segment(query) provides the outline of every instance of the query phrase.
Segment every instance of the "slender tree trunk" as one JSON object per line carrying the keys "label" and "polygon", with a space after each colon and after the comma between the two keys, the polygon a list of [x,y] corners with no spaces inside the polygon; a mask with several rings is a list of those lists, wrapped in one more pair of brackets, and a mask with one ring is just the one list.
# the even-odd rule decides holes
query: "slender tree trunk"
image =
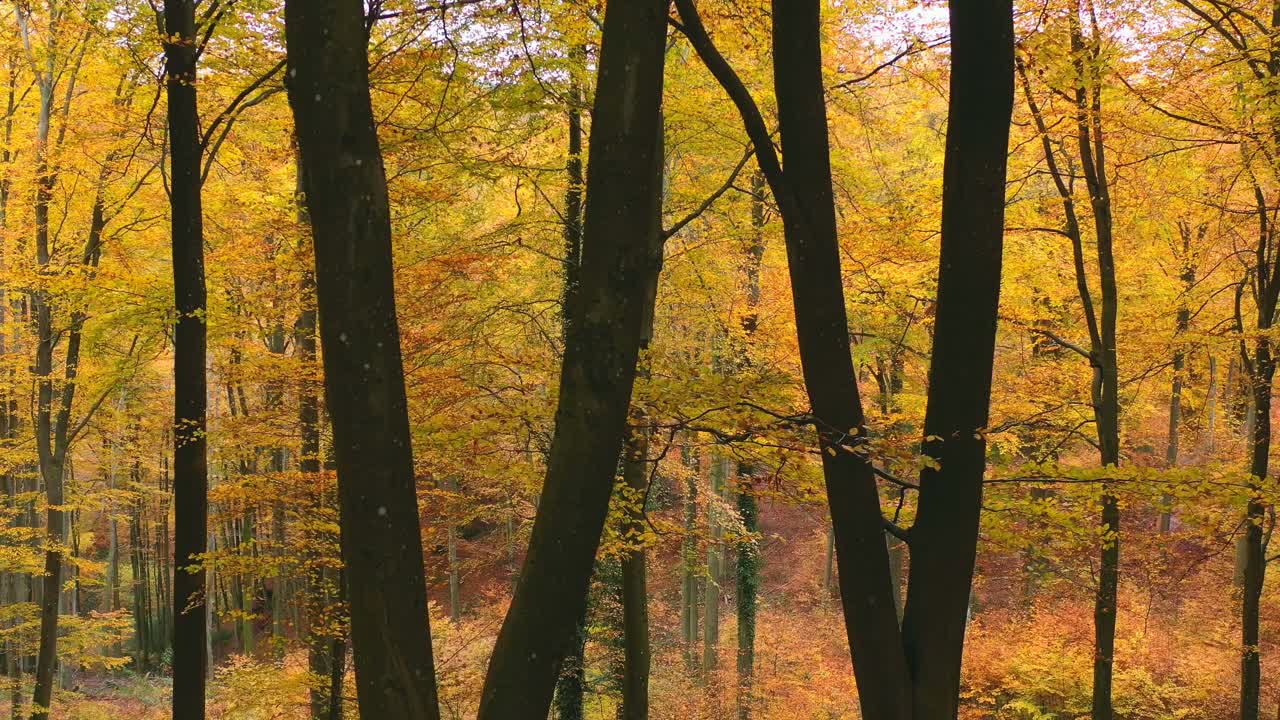
{"label": "slender tree trunk", "polygon": [[[623,617],[624,671],[620,719],[625,720],[647,720],[649,704],[650,651],[647,572],[647,553],[643,545],[627,549],[621,561]],[[624,481],[629,493],[640,504],[629,508],[626,533],[632,542],[641,543],[645,527],[643,503],[647,493],[649,479],[648,466],[648,429],[643,426],[643,416],[639,416],[630,429],[624,463]]]}
{"label": "slender tree trunk", "polygon": [[[1172,361],[1173,379],[1171,385],[1168,419],[1168,428],[1166,454],[1166,465],[1171,468],[1177,467],[1179,456],[1180,427],[1182,416],[1182,394],[1186,361],[1186,352],[1182,344],[1184,336],[1189,329],[1191,315],[1186,295],[1194,289],[1195,279],[1195,267],[1192,261],[1191,228],[1180,221],[1178,225],[1182,241],[1182,251],[1180,257],[1182,264],[1181,279],[1183,286],[1175,323],[1175,348]],[[1172,497],[1166,494],[1161,499],[1161,510],[1158,522],[1158,531],[1162,534],[1168,534],[1172,528]],[[1202,226],[1199,237],[1203,237],[1206,226]]]}
{"label": "slender tree trunk", "polygon": [[757,537],[759,530],[759,511],[754,493],[750,488],[750,474],[743,475],[743,470],[751,470],[740,466],[739,483],[741,488],[737,494],[737,509],[742,521],[745,537],[737,543],[736,586],[735,596],[737,609],[737,663],[736,667],[738,686],[737,707],[739,720],[748,720],[751,716],[754,674],[757,598],[760,580],[761,555]]}
{"label": "slender tree trunk", "polygon": [[[460,624],[462,611],[461,602],[460,572],[457,539],[457,528],[453,521],[446,516],[446,546],[448,569],[448,583],[450,620],[456,626]],[[455,494],[459,493],[460,489],[456,478],[448,478],[445,482],[445,489]]]}
{"label": "slender tree trunk", "polygon": [[728,461],[717,454],[711,458],[708,489],[708,534],[706,582],[704,588],[704,624],[702,670],[704,674],[710,675],[718,667],[719,634],[722,564],[724,560],[722,542],[724,530],[719,503],[722,497],[726,481]]}
{"label": "slender tree trunk", "polygon": [[1217,358],[1211,354],[1208,359],[1208,382],[1205,405],[1206,423],[1204,438],[1204,448],[1207,455],[1212,455],[1216,447],[1216,439],[1218,408],[1218,383]]}
{"label": "slender tree trunk", "polygon": [[206,452],[206,411],[207,399],[206,358],[207,339],[201,189],[201,162],[203,157],[196,92],[197,39],[194,0],[164,0],[166,79],[171,170],[170,191],[173,265],[177,319],[174,330],[174,370],[175,404],[173,473],[175,522],[173,610],[174,626],[173,676],[173,717],[200,720],[205,717],[206,656],[205,651],[205,572],[200,557],[206,550],[208,478]]}
{"label": "slender tree trunk", "polygon": [[[748,462],[738,462],[736,507],[743,524],[744,536],[736,544],[737,561],[735,594],[737,617],[737,707],[739,720],[749,720],[751,716],[754,673],[757,598],[760,580],[761,553],[758,543],[759,511],[753,485],[754,467]],[[764,176],[758,171],[752,174],[751,239],[745,254],[744,271],[747,293],[747,311],[742,320],[744,339],[740,364],[745,367],[751,366],[752,342],[758,326],[758,313],[761,296],[760,271],[765,249],[764,240],[765,211],[764,198],[766,188]]]}
{"label": "slender tree trunk", "polygon": [[861,401],[852,360],[840,267],[825,104],[826,90],[821,74],[820,3],[816,0],[773,4],[774,78],[785,172],[773,150],[771,135],[744,85],[711,42],[691,0],[675,0],[686,33],[701,58],[737,105],[755,147],[758,163],[780,208],[787,249],[803,374],[817,428],[833,525],[846,627],[864,716],[885,720],[906,720],[910,713],[910,690],[906,661],[893,608],[878,491],[870,459],[854,448],[865,434]]}
{"label": "slender tree trunk", "polygon": [[479,720],[546,717],[560,664],[572,642],[573,630],[585,607],[593,562],[605,520],[624,437],[641,336],[646,291],[659,267],[652,250],[661,192],[660,167],[657,157],[667,16],[665,0],[638,0],[606,6],[590,147],[581,282],[568,314],[572,319],[563,360],[556,425],[544,488],[520,579],[489,664],[478,716]]}
{"label": "slender tree trunk", "polygon": [[327,407],[332,422],[341,511],[341,547],[346,570],[358,696],[362,716],[430,720],[439,719],[409,423],[394,292],[390,214],[385,175],[371,104],[363,4],[357,0],[286,0],[285,11],[290,103],[295,119],[306,201],[314,238],[319,324],[323,347]]}
{"label": "slender tree trunk", "polygon": [[[1113,248],[1112,212],[1101,122],[1101,42],[1096,24],[1087,43],[1083,35],[1079,15],[1074,12],[1071,17],[1072,46],[1077,75],[1075,92],[1077,140],[1080,161],[1089,193],[1094,222],[1101,306],[1090,355],[1095,369],[1093,400],[1102,467],[1119,467],[1119,430],[1118,367],[1116,345],[1116,322],[1118,305]],[[1094,615],[1095,639],[1092,720],[1111,720],[1114,714],[1112,694],[1120,547],[1120,502],[1108,485],[1104,485],[1101,501],[1102,545]]]}
{"label": "slender tree trunk", "polygon": [[681,602],[682,612],[681,623],[686,667],[691,673],[699,668],[695,651],[699,637],[699,597],[697,577],[697,539],[695,534],[697,523],[697,464],[691,448],[687,445],[681,449],[685,468],[689,474],[686,481],[684,504],[684,537],[681,555],[682,583]]}
{"label": "slender tree trunk", "polygon": [[[1255,720],[1259,717],[1261,702],[1260,609],[1266,567],[1263,526],[1266,510],[1262,484],[1267,477],[1271,439],[1271,395],[1276,365],[1268,335],[1260,334],[1256,342],[1253,362],[1254,404],[1256,411],[1253,430],[1250,469],[1252,494],[1247,504],[1244,538],[1243,595],[1242,614],[1241,707],[1240,716],[1242,720]],[[1265,300],[1259,311],[1258,331],[1265,334],[1270,329],[1275,312],[1274,301],[1268,308]]]}

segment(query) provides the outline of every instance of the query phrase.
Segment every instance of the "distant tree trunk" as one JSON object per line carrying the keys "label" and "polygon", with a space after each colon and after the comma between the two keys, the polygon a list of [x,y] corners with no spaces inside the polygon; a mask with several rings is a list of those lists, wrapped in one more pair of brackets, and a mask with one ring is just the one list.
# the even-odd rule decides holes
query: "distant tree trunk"
{"label": "distant tree trunk", "polygon": [[704,590],[704,625],[702,671],[709,676],[718,667],[719,631],[722,567],[724,560],[723,544],[724,526],[720,505],[727,479],[728,460],[717,453],[711,458],[709,475],[707,517],[708,524],[707,569]]}
{"label": "distant tree trunk", "polygon": [[440,718],[434,672],[412,449],[394,293],[390,213],[385,174],[371,104],[363,4],[358,0],[286,0],[285,11],[289,101],[293,111],[314,242],[319,321],[323,350],[327,407],[332,423],[340,502],[342,552],[346,574],[359,706],[362,716],[430,720]]}
{"label": "distant tree trunk", "polygon": [[834,531],[832,525],[828,522],[825,532],[825,547],[823,573],[823,587],[824,597],[831,597],[836,591],[835,545]]}
{"label": "distant tree trunk", "polygon": [[1211,354],[1208,359],[1208,385],[1206,391],[1205,411],[1206,417],[1206,427],[1203,441],[1206,454],[1210,455],[1214,452],[1216,445],[1215,438],[1217,426],[1218,402],[1218,387],[1217,358]]}
{"label": "distant tree trunk", "polygon": [[[286,568],[288,557],[286,545],[287,535],[287,520],[284,502],[277,498],[271,504],[271,551],[276,567],[271,594],[272,652],[277,661],[283,661],[286,646],[286,615],[290,604],[289,577]],[[284,399],[281,381],[274,380],[269,383],[266,392],[265,405],[269,413],[282,413]],[[287,469],[288,460],[286,448],[278,444],[270,449],[270,472],[280,478]],[[282,357],[285,351],[285,332],[283,324],[276,324],[267,338],[267,348],[270,353]]]}
{"label": "distant tree trunk", "polygon": [[[749,462],[738,462],[736,504],[743,525],[744,535],[736,544],[737,561],[735,594],[737,617],[737,707],[739,720],[749,720],[751,716],[754,669],[757,601],[760,578],[761,552],[758,544],[759,512],[753,484],[755,469]],[[751,365],[751,347],[758,324],[758,314],[761,296],[760,271],[765,248],[763,234],[765,222],[764,194],[766,189],[764,176],[757,170],[752,176],[751,224],[752,230],[751,239],[745,254],[744,271],[747,294],[747,310],[742,321],[744,340],[740,362],[745,368]]]}
{"label": "distant tree trunk", "polygon": [[197,39],[193,0],[164,0],[166,79],[171,170],[170,185],[173,267],[177,319],[174,330],[175,419],[174,424],[174,487],[175,517],[173,614],[174,618],[173,687],[173,717],[201,720],[205,717],[206,635],[204,599],[205,571],[200,557],[207,549],[206,370],[206,298],[201,196],[202,146],[196,94]]}
{"label": "distant tree trunk", "polygon": [[[1182,344],[1184,336],[1189,329],[1191,315],[1186,295],[1195,288],[1195,266],[1192,260],[1192,232],[1190,226],[1180,221],[1178,226],[1182,242],[1181,259],[1182,271],[1180,276],[1183,286],[1176,317],[1175,330],[1175,348],[1172,361],[1173,377],[1171,388],[1168,419],[1168,438],[1166,450],[1166,465],[1170,468],[1177,467],[1179,452],[1180,428],[1182,416],[1182,394],[1186,361],[1186,351]],[[1171,495],[1162,496],[1158,528],[1161,534],[1168,534],[1172,528]],[[1208,225],[1201,225],[1198,239],[1203,239]]]}
{"label": "distant tree trunk", "polygon": [[[1064,173],[1060,171],[1045,121],[1033,97],[1025,67],[1019,70],[1033,120],[1041,137],[1045,160],[1062,202],[1066,221],[1065,234],[1071,239],[1078,294],[1082,304],[1090,339],[1088,352],[1071,348],[1087,356],[1093,374],[1091,397],[1102,467],[1119,467],[1119,411],[1116,324],[1118,297],[1116,286],[1111,204],[1101,120],[1101,40],[1095,23],[1088,38],[1084,36],[1078,6],[1069,17],[1071,47],[1075,73],[1073,92],[1077,157],[1087,185],[1093,217],[1101,308],[1096,312],[1086,272],[1083,239],[1072,190]],[[1095,596],[1094,678],[1091,717],[1095,720],[1112,720],[1112,693],[1120,544],[1120,501],[1105,482],[1101,499],[1099,581]]]}
{"label": "distant tree trunk", "polygon": [[[457,539],[457,527],[453,520],[446,516],[446,546],[448,569],[448,585],[450,620],[455,626],[461,623],[461,597],[460,574]],[[444,489],[454,494],[460,493],[459,485],[456,478],[447,478],[444,483]]]}
{"label": "distant tree trunk", "polygon": [[[761,554],[758,544],[759,512],[754,492],[745,488],[737,493],[737,507],[746,536],[737,543],[736,586],[737,624],[737,666],[738,692],[737,703],[739,720],[749,720],[751,714],[754,673],[757,597],[760,579]],[[740,466],[739,485],[750,485],[750,475],[742,476]]]}
{"label": "distant tree trunk", "polygon": [[659,132],[667,14],[665,0],[639,0],[606,6],[588,162],[581,282],[568,313],[572,319],[564,353],[555,434],[549,454],[547,476],[520,579],[491,658],[480,703],[479,720],[546,717],[560,664],[573,642],[573,630],[585,608],[593,563],[605,520],[624,437],[639,350],[646,292],[659,265],[651,249],[662,188],[655,153]]}
{"label": "distant tree trunk", "polygon": [[[624,644],[624,674],[620,720],[647,720],[649,703],[650,647],[649,631],[647,569],[647,553],[643,546],[627,550],[621,561]],[[630,429],[625,452],[624,479],[626,487],[643,503],[648,486],[648,429],[641,424],[644,416],[640,416]],[[633,542],[642,542],[639,538],[645,530],[644,507],[630,508],[626,532]]]}
{"label": "distant tree trunk", "polygon": [[699,637],[699,597],[697,577],[697,539],[695,535],[697,520],[697,489],[698,485],[696,465],[691,448],[686,444],[682,449],[685,470],[689,473],[686,483],[684,503],[684,537],[681,550],[682,589],[681,594],[682,615],[681,620],[682,636],[686,666],[690,672],[699,668],[695,652]]}
{"label": "distant tree trunk", "polygon": [[[256,650],[255,623],[255,607],[256,585],[253,575],[242,571],[240,582],[239,607],[241,634],[241,652],[251,656]],[[242,562],[245,567],[252,567],[252,558],[256,544],[256,510],[248,507],[241,521],[240,552],[243,557]]]}

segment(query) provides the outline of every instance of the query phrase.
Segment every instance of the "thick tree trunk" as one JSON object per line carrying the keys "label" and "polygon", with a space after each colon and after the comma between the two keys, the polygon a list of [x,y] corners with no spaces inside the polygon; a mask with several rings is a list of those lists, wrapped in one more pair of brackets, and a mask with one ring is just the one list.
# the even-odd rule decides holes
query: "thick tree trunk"
{"label": "thick tree trunk", "polygon": [[172,248],[177,320],[174,331],[174,356],[175,411],[173,460],[175,517],[173,610],[174,622],[173,683],[173,717],[196,720],[205,718],[206,637],[204,598],[205,572],[199,556],[207,550],[207,506],[206,411],[207,395],[206,362],[207,332],[201,196],[201,170],[202,152],[196,90],[197,42],[193,0],[165,0],[164,15],[170,155]]}
{"label": "thick tree trunk", "polygon": [[346,570],[359,706],[362,716],[430,720],[439,719],[406,394],[394,295],[390,213],[384,169],[371,104],[363,4],[357,0],[287,0],[285,10],[290,104],[294,115],[307,204],[314,240],[320,334],[324,351],[326,403],[332,423],[340,502],[342,553]]}
{"label": "thick tree trunk", "polygon": [[559,668],[585,606],[593,562],[603,528],[625,430],[639,349],[646,291],[659,266],[652,251],[661,187],[655,152],[659,133],[667,13],[665,0],[638,0],[606,7],[588,163],[581,283],[568,313],[572,319],[563,360],[556,425],[544,488],[517,588],[491,658],[481,699],[479,720],[546,717]]}
{"label": "thick tree trunk", "polygon": [[954,720],[958,711],[961,665],[981,511],[983,477],[986,461],[984,433],[988,420],[1000,288],[1007,148],[1013,100],[1013,34],[1011,2],[1005,1],[969,5],[951,4],[952,68],[943,188],[942,231],[935,328],[930,368],[924,451],[938,463],[921,471],[918,515],[911,532],[911,579],[903,621],[904,642],[913,683],[913,716],[918,720]]}

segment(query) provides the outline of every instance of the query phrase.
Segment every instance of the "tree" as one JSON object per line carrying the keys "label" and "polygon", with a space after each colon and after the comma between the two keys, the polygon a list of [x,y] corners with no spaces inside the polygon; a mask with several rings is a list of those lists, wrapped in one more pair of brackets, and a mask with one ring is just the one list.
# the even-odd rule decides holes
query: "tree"
{"label": "tree", "polygon": [[164,8],[164,42],[169,131],[171,231],[176,319],[174,330],[174,373],[175,403],[173,472],[175,501],[174,580],[174,664],[173,717],[200,719],[205,717],[206,635],[204,586],[207,581],[200,556],[207,549],[208,481],[206,451],[206,360],[207,342],[203,223],[201,197],[203,153],[196,90],[198,53],[194,2],[190,0],[166,0]]}
{"label": "tree", "polygon": [[315,245],[315,278],[325,377],[326,403],[332,422],[340,502],[342,555],[345,562],[359,705],[363,716],[434,720],[439,717],[403,366],[393,284],[390,216],[384,168],[372,111],[363,5],[357,0],[287,1],[285,7],[290,103],[295,118],[305,197]]}
{"label": "tree", "polygon": [[623,440],[635,376],[647,290],[658,268],[653,249],[661,193],[659,147],[667,4],[661,0],[645,0],[606,7],[589,149],[580,282],[567,314],[571,319],[562,363],[556,425],[541,499],[518,584],[491,657],[482,693],[479,719],[546,716],[558,670],[583,611],[595,553],[600,541]]}
{"label": "tree", "polygon": [[[953,65],[944,188],[943,233],[925,451],[938,465],[921,472],[921,516],[906,538],[919,537],[903,629],[899,633],[875,470],[863,446],[866,434],[853,365],[839,269],[819,38],[819,2],[773,7],[774,70],[784,165],[779,161],[755,101],[707,35],[692,0],[676,0],[687,38],[738,108],[783,220],[804,378],[818,432],[834,529],[845,619],[864,716],[883,718],[947,718],[957,713],[960,663],[985,469],[985,429],[990,399],[1003,229],[1005,159],[1013,92],[1012,11],[1010,3],[951,9]],[[928,585],[928,601],[920,589]]]}

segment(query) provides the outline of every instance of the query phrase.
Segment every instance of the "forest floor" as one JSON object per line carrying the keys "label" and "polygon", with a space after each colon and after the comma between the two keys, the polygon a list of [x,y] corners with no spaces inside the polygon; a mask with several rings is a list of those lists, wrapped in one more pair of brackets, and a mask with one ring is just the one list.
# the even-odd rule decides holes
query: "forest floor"
{"label": "forest floor", "polygon": [[[966,653],[962,718],[1063,719],[1087,715],[1091,676],[1092,606],[1086,557],[1079,568],[1061,562],[1035,585],[1029,583],[1017,553],[986,552],[980,563]],[[1117,653],[1116,716],[1128,720],[1226,720],[1236,715],[1237,667],[1235,613],[1223,612],[1223,599],[1230,596],[1230,558],[1207,557],[1188,547],[1185,558],[1168,557],[1166,573],[1125,578]],[[762,516],[764,569],[758,626],[755,688],[751,695],[754,720],[852,720],[860,716],[838,601],[823,590],[826,538],[821,511],[778,502],[766,503]],[[689,666],[679,634],[679,565],[674,551],[659,551],[650,557],[650,601],[652,646],[651,713],[653,720],[726,720],[737,717],[736,637],[731,578],[725,585],[717,668],[709,673]],[[462,548],[469,572],[464,576],[466,613],[458,626],[450,623],[437,592],[431,606],[442,710],[449,719],[472,718],[485,663],[508,599],[510,580],[498,533],[478,533]],[[303,720],[308,717],[306,658],[301,648],[275,659],[265,642],[256,656],[223,654],[210,686],[210,717],[217,720]],[[162,675],[126,672],[77,674],[56,702],[54,717],[65,720],[157,720],[168,717],[169,680]],[[596,621],[588,648],[587,717],[597,720],[613,719],[617,703],[609,669],[616,667],[606,617]],[[1272,708],[1280,698],[1280,689],[1271,683],[1265,689]],[[1263,617],[1280,622],[1280,607],[1268,607]],[[445,586],[439,577],[431,578],[433,591]],[[1143,553],[1142,547],[1129,546],[1131,556]],[[348,718],[357,717],[352,696]],[[355,695],[350,676],[346,692]]]}

